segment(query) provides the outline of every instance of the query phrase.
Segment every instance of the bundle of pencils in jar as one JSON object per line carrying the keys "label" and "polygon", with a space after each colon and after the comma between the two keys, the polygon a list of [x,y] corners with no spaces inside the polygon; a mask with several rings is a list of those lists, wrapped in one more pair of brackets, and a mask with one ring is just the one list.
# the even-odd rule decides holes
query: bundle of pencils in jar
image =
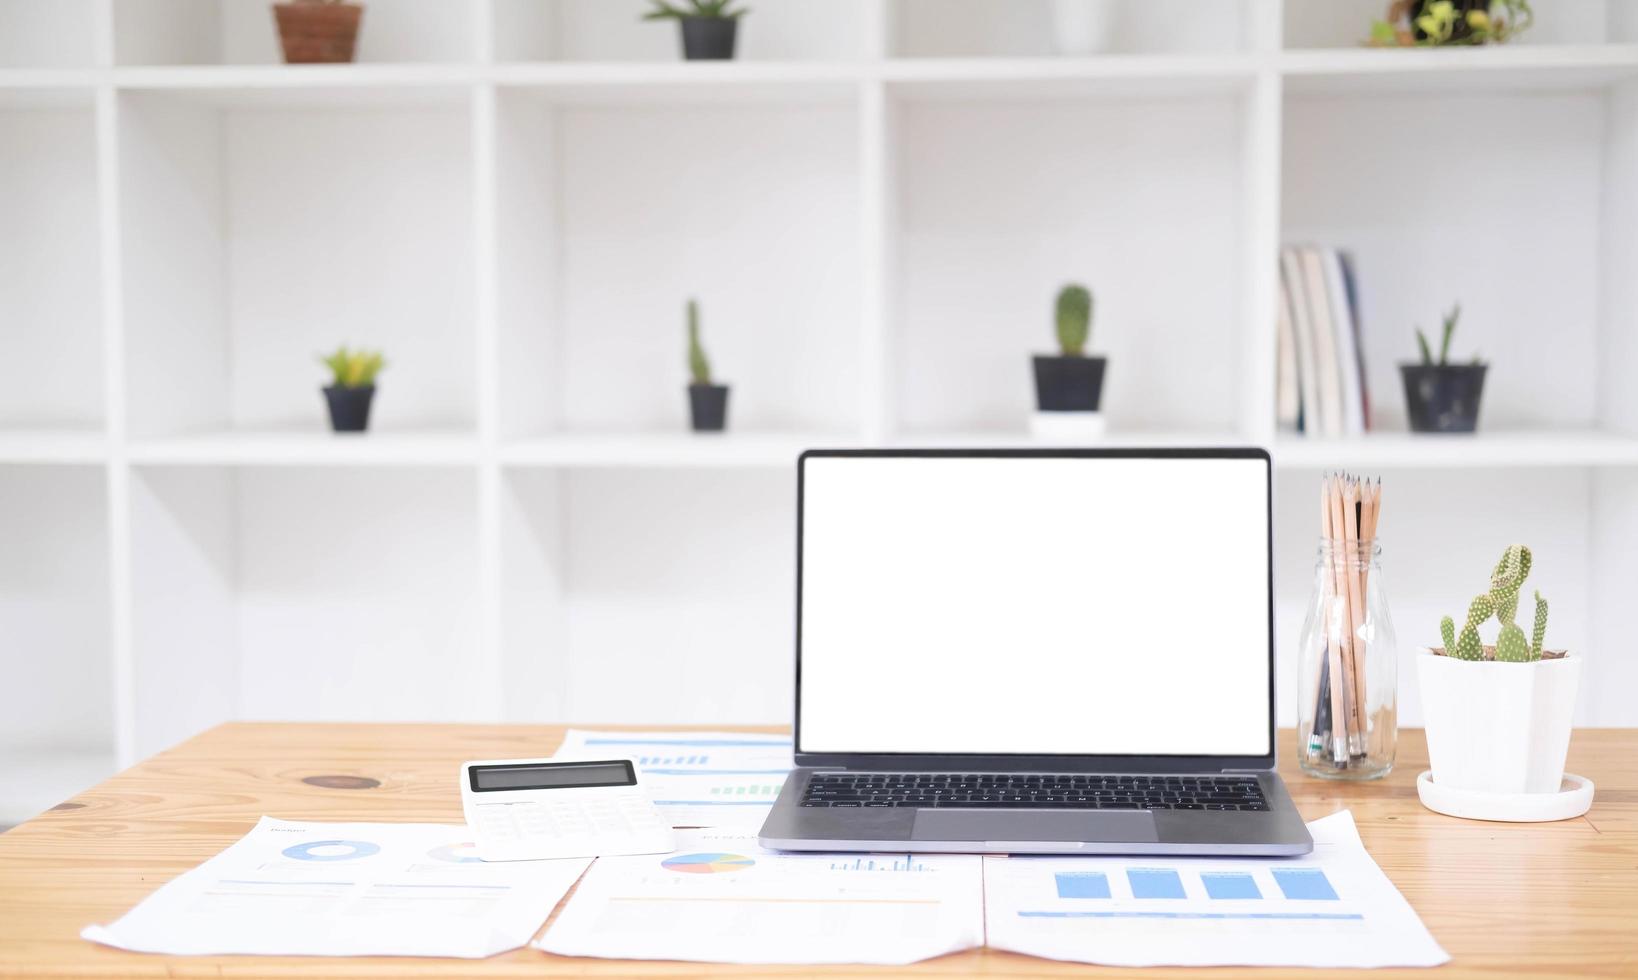
{"label": "bundle of pencils in jar", "polygon": [[1328,474],[1322,481],[1320,492],[1321,537],[1314,596],[1303,638],[1300,690],[1303,698],[1300,740],[1304,769],[1321,774],[1365,778],[1384,774],[1391,768],[1396,741],[1396,647],[1381,583],[1377,539],[1383,495],[1381,481],[1342,474]]}

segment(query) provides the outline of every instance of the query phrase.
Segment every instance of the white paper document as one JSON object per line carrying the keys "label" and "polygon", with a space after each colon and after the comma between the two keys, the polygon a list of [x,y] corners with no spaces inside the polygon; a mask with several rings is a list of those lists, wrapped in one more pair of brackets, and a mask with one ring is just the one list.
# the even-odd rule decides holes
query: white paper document
{"label": "white paper document", "polygon": [[128,950],[173,954],[374,955],[481,957],[524,946],[590,862],[586,859],[489,863],[477,860],[465,825],[288,822],[264,816],[250,833],[202,865],[169,882],[112,925],[86,927],[82,938]]}
{"label": "white paper document", "polygon": [[789,736],[719,732],[608,732],[570,729],[554,759],[567,760],[630,758],[639,769],[642,783],[674,827],[760,829],[793,763],[792,740]]}
{"label": "white paper document", "polygon": [[1054,959],[1119,966],[1199,966],[1228,965],[1328,967],[1436,966],[1449,960],[1412,909],[1364,849],[1350,813],[1342,812],[1309,823],[1316,850],[1303,858],[1229,859],[985,857],[987,937],[991,947]]}
{"label": "white paper document", "polygon": [[818,964],[823,963],[903,964],[983,945],[983,860],[977,856],[847,855],[819,855],[772,852],[756,846],[754,834],[721,830],[681,831],[682,849],[668,856],[599,858],[537,947],[561,955],[738,963]]}

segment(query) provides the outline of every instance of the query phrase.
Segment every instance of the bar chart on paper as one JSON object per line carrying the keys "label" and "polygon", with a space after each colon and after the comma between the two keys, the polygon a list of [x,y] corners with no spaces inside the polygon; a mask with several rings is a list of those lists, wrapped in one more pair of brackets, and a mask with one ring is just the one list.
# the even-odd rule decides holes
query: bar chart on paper
{"label": "bar chart on paper", "polygon": [[[1118,872],[1098,870],[1040,870],[1041,877],[1050,873],[1055,898],[1065,906],[1018,910],[1019,917],[1047,919],[1160,920],[1232,920],[1249,923],[1295,920],[1342,922],[1363,920],[1361,913],[1326,909],[1286,907],[1291,903],[1342,901],[1322,868],[1264,868],[1227,871],[1210,868],[1128,866]],[[1029,859],[1015,859],[1025,865],[1019,872],[1027,876]],[[1110,884],[1112,876],[1125,887]]]}
{"label": "bar chart on paper", "polygon": [[1208,965],[1215,964],[1328,966],[1433,965],[1446,959],[1409,907],[1365,851],[1347,813],[1310,824],[1317,845],[1310,857],[1291,859],[1192,859],[1089,857],[985,857],[986,919],[989,942],[994,947],[1059,959],[1118,965]]}

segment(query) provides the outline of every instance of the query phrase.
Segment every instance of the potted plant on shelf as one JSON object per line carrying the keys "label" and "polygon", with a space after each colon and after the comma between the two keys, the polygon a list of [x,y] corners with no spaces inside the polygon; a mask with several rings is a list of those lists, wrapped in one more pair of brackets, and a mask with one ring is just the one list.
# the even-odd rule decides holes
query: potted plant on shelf
{"label": "potted plant on shelf", "polygon": [[1093,296],[1085,286],[1072,283],[1062,287],[1057,296],[1055,307],[1055,326],[1060,353],[1056,355],[1033,355],[1033,363],[1037,409],[1032,424],[1037,434],[1051,436],[1096,435],[1102,433],[1103,421],[1100,410],[1106,358],[1086,356],[1085,349],[1089,340],[1093,310]]}
{"label": "potted plant on shelf", "polygon": [[[1493,819],[1558,819],[1584,812],[1591,799],[1591,783],[1574,776],[1572,792],[1563,792],[1564,772],[1581,659],[1544,648],[1549,603],[1536,591],[1531,634],[1514,621],[1523,582],[1532,568],[1531,549],[1515,544],[1507,549],[1493,571],[1489,589],[1473,599],[1460,632],[1449,616],[1439,623],[1444,647],[1426,649],[1418,659],[1422,702],[1431,769],[1418,784],[1424,801],[1442,812]],[[1494,643],[1484,645],[1478,628],[1493,616],[1500,625]]]}
{"label": "potted plant on shelf", "polygon": [[692,429],[698,432],[717,432],[725,429],[729,387],[712,383],[710,363],[700,341],[698,305],[694,298],[687,302],[688,362],[691,379],[688,389]]}
{"label": "potted plant on shelf", "polygon": [[370,411],[375,391],[375,377],[386,364],[380,352],[349,349],[343,345],[333,353],[319,358],[332,372],[332,384],[321,389],[326,397],[332,427],[335,432],[361,432],[367,430]]}
{"label": "potted plant on shelf", "polygon": [[733,8],[734,0],[679,0],[680,5],[674,5],[668,0],[650,0],[652,7],[644,16],[644,20],[660,20],[675,19],[679,24],[685,60],[725,60],[734,58],[738,19],[748,12],[747,8]]}
{"label": "potted plant on shelf", "polygon": [[273,11],[285,63],[345,63],[353,61],[356,40],[364,8],[362,4],[328,0],[291,0],[273,4]]}
{"label": "potted plant on shelf", "polygon": [[1444,318],[1438,358],[1434,358],[1429,342],[1420,328],[1415,331],[1421,358],[1420,363],[1400,363],[1400,369],[1405,389],[1409,422],[1412,431],[1428,433],[1470,433],[1475,431],[1487,366],[1476,357],[1469,363],[1453,364],[1449,361],[1450,344],[1460,315],[1459,303]]}
{"label": "potted plant on shelf", "polygon": [[1384,47],[1478,45],[1506,42],[1529,28],[1534,21],[1530,0],[1392,0],[1384,18],[1372,23],[1370,45]]}

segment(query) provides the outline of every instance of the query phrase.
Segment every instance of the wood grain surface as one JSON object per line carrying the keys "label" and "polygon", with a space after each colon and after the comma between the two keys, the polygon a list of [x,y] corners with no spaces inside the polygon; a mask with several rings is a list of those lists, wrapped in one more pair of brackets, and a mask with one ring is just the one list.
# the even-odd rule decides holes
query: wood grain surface
{"label": "wood grain surface", "polygon": [[[751,967],[562,958],[526,949],[480,961],[394,958],[168,957],[117,951],[78,939],[83,925],[111,922],[164,882],[207,859],[247,832],[262,814],[297,820],[462,822],[456,768],[465,759],[549,756],[565,729],[550,726],[282,724],[240,723],[218,727],[123,773],[0,836],[0,976],[310,977],[501,976],[798,976],[896,973],[929,976],[1057,976],[1124,972],[984,950],[955,954],[901,969],[829,967]],[[1517,825],[1456,820],[1424,810],[1415,799],[1414,776],[1427,765],[1421,732],[1402,732],[1397,770],[1382,782],[1350,786],[1301,777],[1289,763],[1281,767],[1302,813],[1309,819],[1351,808],[1370,851],[1454,959],[1438,975],[1638,977],[1638,730],[1585,730],[1575,733],[1568,767],[1598,784],[1594,808],[1583,818],[1549,824]],[[1301,973],[1214,969],[1211,977]],[[1289,755],[1292,733],[1281,732],[1282,753]]]}

